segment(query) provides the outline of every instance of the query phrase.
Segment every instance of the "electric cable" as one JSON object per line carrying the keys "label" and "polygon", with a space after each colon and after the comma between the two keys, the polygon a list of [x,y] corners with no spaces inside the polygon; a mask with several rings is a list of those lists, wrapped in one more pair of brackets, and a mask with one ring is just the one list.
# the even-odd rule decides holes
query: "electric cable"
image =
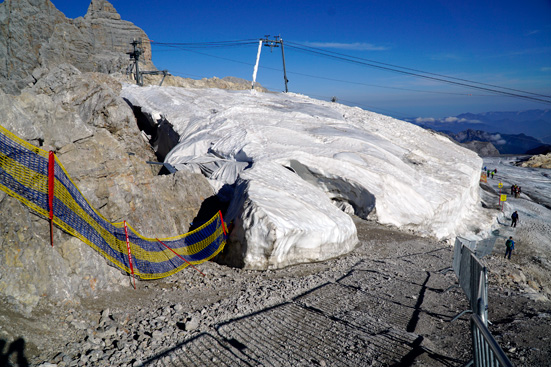
{"label": "electric cable", "polygon": [[506,95],[524,99],[531,100],[547,104],[551,104],[551,100],[546,100],[542,99],[499,90],[467,84],[462,82],[458,82],[421,74],[389,67],[379,65],[359,60],[355,60],[350,58],[309,49],[299,47],[291,45],[287,45],[287,47],[318,55],[324,56],[347,62],[366,66],[401,74],[413,76],[445,83],[470,88],[486,91],[497,94]]}
{"label": "electric cable", "polygon": [[[396,73],[413,76],[444,83],[489,92],[493,95],[500,95],[530,100],[541,103],[550,104],[550,100],[504,91],[508,90],[547,98],[551,98],[550,96],[484,83],[414,69],[357,57],[323,49],[300,44],[292,41],[286,41],[287,47],[299,51],[330,58],[345,62],[352,63]],[[227,58],[190,50],[193,48],[213,48],[245,46],[255,44],[259,41],[255,39],[242,39],[244,40],[201,42],[173,43],[151,41],[153,45],[165,46],[237,63],[248,65],[253,64]],[[431,91],[424,91],[406,88],[390,87],[357,82],[353,82],[336,79],[305,74],[289,71],[289,74],[301,75],[309,77],[353,84],[357,84],[382,88],[403,90],[426,93],[464,95],[471,95],[473,94]],[[503,89],[503,90],[494,89],[480,86],[481,85]]]}
{"label": "electric cable", "polygon": [[351,58],[370,62],[411,71],[427,74],[465,82],[483,85],[503,89],[514,91],[522,93],[529,94],[542,97],[551,98],[551,96],[549,95],[540,94],[527,91],[520,90],[491,84],[479,82],[466,79],[449,76],[441,74],[423,71],[422,70],[404,67],[387,63],[380,62],[373,60],[354,56],[314,47],[306,45],[302,45],[298,43],[292,42],[287,41],[288,44],[295,45],[316,50],[320,50],[327,53],[343,56]]}
{"label": "electric cable", "polygon": [[[433,91],[428,91],[405,88],[394,87],[386,86],[357,82],[343,80],[332,78],[324,77],[301,73],[290,71],[286,72],[289,74],[304,76],[317,79],[333,81],[345,83],[352,84],[376,87],[380,88],[400,90],[418,92],[422,93],[441,94],[453,95],[470,96],[489,96],[489,95],[466,93],[449,92]],[[242,64],[250,66],[254,66],[254,64],[224,57],[214,55],[189,49],[186,47],[174,44],[163,44],[176,49],[210,57],[224,60]],[[275,68],[263,66],[258,67],[265,70],[271,70],[279,72],[283,70]]]}

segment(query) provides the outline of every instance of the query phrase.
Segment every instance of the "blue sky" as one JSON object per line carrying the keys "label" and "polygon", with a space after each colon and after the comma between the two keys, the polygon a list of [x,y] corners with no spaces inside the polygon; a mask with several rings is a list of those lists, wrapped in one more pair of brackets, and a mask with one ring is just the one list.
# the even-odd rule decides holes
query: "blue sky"
{"label": "blue sky", "polygon": [[[359,58],[365,63],[377,62],[417,70],[544,95],[531,97],[551,100],[551,0],[453,1],[445,0],[405,1],[308,1],[300,0],[286,1],[210,1],[174,1],[115,0],[110,1],[124,20],[128,20],[144,30],[153,42],[153,60],[158,69],[168,69],[172,74],[192,78],[236,76],[251,81],[257,50],[257,43],[237,47],[186,49],[154,45],[156,43],[191,43],[243,40],[257,40],[267,35],[280,35],[284,42],[289,91],[327,100],[334,96],[342,103],[397,117],[445,117],[467,112],[473,113],[551,108],[551,103],[543,103],[445,83],[375,68],[306,52],[301,48],[308,46]],[[257,81],[271,90],[284,91],[281,50],[263,47]],[[52,0],[53,4],[70,19],[85,15],[90,2],[85,0]],[[479,85],[485,88],[502,89]]]}

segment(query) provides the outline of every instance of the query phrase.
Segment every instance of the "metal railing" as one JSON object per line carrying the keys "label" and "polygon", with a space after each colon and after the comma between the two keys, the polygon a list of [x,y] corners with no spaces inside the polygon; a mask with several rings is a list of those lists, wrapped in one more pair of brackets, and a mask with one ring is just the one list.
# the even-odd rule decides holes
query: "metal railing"
{"label": "metal railing", "polygon": [[468,312],[472,312],[471,319],[471,332],[473,347],[473,359],[468,365],[474,363],[474,366],[509,367],[513,365],[491,334],[488,328],[488,292],[487,269],[475,255],[475,250],[477,246],[476,242],[463,239],[458,237],[455,243],[453,263],[452,267],[458,279],[460,285],[469,300],[470,305],[470,309],[462,312],[451,320],[454,321],[462,315]]}
{"label": "metal railing", "polygon": [[[458,237],[456,238],[453,262],[453,269],[458,279],[459,284],[466,295],[470,303],[470,310],[466,310],[454,318],[454,320],[466,312],[471,312],[477,314],[487,323],[487,307],[488,303],[487,284],[487,269],[474,254],[474,250],[476,246],[475,242],[466,240]],[[479,304],[478,299],[482,299],[482,303]]]}
{"label": "metal railing", "polygon": [[512,367],[513,365],[493,337],[482,319],[478,315],[474,314],[471,317],[471,328],[474,359],[473,357],[474,366],[480,367],[481,366],[495,366]]}

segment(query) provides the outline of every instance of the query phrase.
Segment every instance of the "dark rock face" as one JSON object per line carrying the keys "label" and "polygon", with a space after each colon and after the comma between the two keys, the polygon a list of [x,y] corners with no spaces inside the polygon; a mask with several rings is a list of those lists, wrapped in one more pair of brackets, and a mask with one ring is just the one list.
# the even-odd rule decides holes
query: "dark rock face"
{"label": "dark rock face", "polygon": [[500,154],[526,154],[527,151],[542,146],[541,141],[525,134],[516,134],[516,135],[497,133],[490,133],[479,130],[468,130],[457,133],[447,133],[451,138],[460,143],[466,143],[475,141],[484,142],[490,142],[498,150]]}
{"label": "dark rock face", "polygon": [[7,94],[18,94],[23,88],[36,81],[44,71],[63,63],[71,64],[83,72],[94,72],[111,73],[123,71],[129,63],[127,52],[131,50],[130,42],[134,39],[141,39],[144,53],[145,68],[150,70],[154,68],[151,62],[151,47],[145,32],[130,22],[122,20],[112,5],[107,0],[92,0],[86,15],[73,20],[67,18],[48,0],[5,0],[0,6],[0,70],[0,85]]}
{"label": "dark rock face", "polygon": [[499,150],[490,142],[486,142],[478,141],[474,140],[466,143],[459,143],[464,147],[471,150],[476,152],[479,156],[483,157],[494,156],[499,156],[500,154]]}

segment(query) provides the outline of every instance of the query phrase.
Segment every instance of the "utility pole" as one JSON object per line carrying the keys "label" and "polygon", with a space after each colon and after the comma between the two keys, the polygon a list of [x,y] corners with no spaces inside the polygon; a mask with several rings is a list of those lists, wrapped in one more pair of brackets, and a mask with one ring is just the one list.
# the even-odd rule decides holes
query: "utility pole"
{"label": "utility pole", "polygon": [[285,92],[288,92],[288,80],[286,76],[286,69],[283,42],[282,38],[279,36],[275,36],[273,40],[268,39],[269,35],[266,35],[265,38],[259,40],[259,45],[256,62],[253,73],[252,89],[254,89],[254,85],[256,81],[256,76],[258,69],[259,62],[262,44],[267,47],[271,47],[270,48],[272,52],[274,47],[275,49],[281,45],[282,54],[283,68],[285,88]]}
{"label": "utility pole", "polygon": [[279,41],[281,45],[282,56],[283,68],[284,77],[285,87],[285,91],[287,94],[288,90],[288,85],[287,87],[288,80],[286,76],[286,75],[285,56],[284,51],[283,39],[278,36],[276,36],[276,39],[280,39]]}
{"label": "utility pole", "polygon": [[130,60],[134,60],[134,64],[133,68],[134,72],[134,75],[137,85],[143,86],[143,79],[141,74],[139,70],[139,60],[140,56],[143,52],[141,48],[138,47],[138,45],[141,45],[141,40],[137,40],[135,39],[130,43],[133,47],[133,51],[126,53],[129,54]]}
{"label": "utility pole", "polygon": [[143,75],[146,74],[151,75],[155,75],[164,74],[159,85],[161,86],[166,76],[170,75],[167,70],[157,71],[140,71],[139,66],[139,61],[140,57],[143,53],[142,49],[137,46],[141,45],[142,41],[134,39],[130,44],[133,46],[133,51],[128,52],[130,59],[134,61],[133,65],[127,69],[127,73],[134,71],[134,75],[137,85],[143,86]]}

